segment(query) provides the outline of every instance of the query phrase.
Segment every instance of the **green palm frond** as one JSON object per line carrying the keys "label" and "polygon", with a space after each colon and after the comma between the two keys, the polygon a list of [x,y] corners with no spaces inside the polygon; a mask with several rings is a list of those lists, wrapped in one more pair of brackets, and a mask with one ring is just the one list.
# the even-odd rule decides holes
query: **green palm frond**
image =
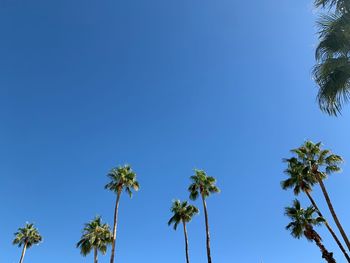
{"label": "green palm frond", "polygon": [[[316,210],[313,206],[310,206],[305,209],[302,208],[300,202],[296,199],[295,198],[291,207],[286,207],[285,210],[285,215],[289,217],[292,221],[286,226],[286,229],[289,230],[292,236],[299,239],[299,238],[303,237],[306,229],[311,229],[313,232],[313,226],[318,226],[324,223],[326,221],[321,217],[314,217],[314,212],[315,214]],[[311,239],[307,236],[304,236],[309,240]]]}
{"label": "green palm frond", "polygon": [[34,245],[37,244],[38,244],[42,241],[42,237],[39,232],[37,228],[34,227],[34,224],[28,223],[27,223],[24,228],[19,228],[18,231],[13,235],[15,235],[15,239],[13,240],[13,244],[16,245],[18,245],[20,248],[22,245],[26,245],[28,249],[29,248]]}
{"label": "green palm frond", "polygon": [[105,185],[105,189],[112,191],[116,193],[120,192],[124,189],[128,194],[131,198],[132,196],[132,190],[137,191],[139,190],[140,186],[137,180],[136,179],[136,174],[132,169],[130,165],[123,165],[125,166],[120,166],[116,168],[113,168],[107,175],[110,181]]}
{"label": "green palm frond", "polygon": [[202,170],[195,170],[195,175],[191,176],[190,178],[192,182],[188,188],[189,193],[190,191],[190,196],[189,196],[191,200],[196,200],[200,195],[204,198],[208,197],[211,193],[219,193],[220,189],[216,186],[216,179],[213,177],[209,176]]}
{"label": "green palm frond", "polygon": [[98,216],[88,223],[86,223],[82,232],[82,237],[76,245],[76,247],[80,249],[81,254],[84,256],[88,255],[92,249],[96,248],[98,250],[103,254],[105,254],[107,250],[107,246],[112,243],[112,234],[109,225],[102,222],[101,216]]}
{"label": "green palm frond", "polygon": [[182,202],[179,200],[174,200],[173,203],[171,207],[171,211],[174,215],[169,219],[168,224],[169,226],[173,224],[175,225],[173,227],[176,231],[178,224],[182,223],[186,223],[190,222],[195,215],[199,213],[199,212],[198,208],[192,205],[188,204],[187,200]]}

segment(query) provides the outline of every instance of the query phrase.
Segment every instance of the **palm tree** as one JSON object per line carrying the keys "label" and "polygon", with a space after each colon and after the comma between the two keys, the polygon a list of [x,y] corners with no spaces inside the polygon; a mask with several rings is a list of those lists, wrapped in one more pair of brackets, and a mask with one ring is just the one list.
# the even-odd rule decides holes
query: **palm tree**
{"label": "palm tree", "polygon": [[210,247],[210,238],[209,227],[207,207],[206,202],[206,198],[211,194],[220,192],[220,189],[215,185],[217,180],[213,177],[209,176],[202,170],[195,170],[195,175],[191,176],[190,178],[192,182],[188,189],[190,193],[190,198],[191,200],[195,200],[200,196],[201,196],[204,210],[205,217],[206,233],[206,241],[207,253],[208,263],[212,263]]}
{"label": "palm tree", "polygon": [[[307,196],[313,206],[319,217],[324,218],[321,212],[311,194],[312,188],[317,181],[315,179],[308,171],[300,161],[299,162],[297,158],[293,157],[289,159],[285,159],[285,162],[287,162],[288,166],[285,172],[288,176],[287,179],[281,182],[281,185],[284,190],[292,188],[295,195],[299,195],[300,192],[304,192]],[[350,258],[342,244],[337,236],[331,227],[325,219],[324,223],[339,247],[343,253],[348,262],[350,262]]]}
{"label": "palm tree", "polygon": [[310,141],[307,141],[300,147],[291,151],[296,154],[298,159],[307,173],[309,173],[309,176],[313,178],[313,182],[317,182],[320,186],[332,216],[340,232],[342,237],[346,244],[350,251],[350,243],[348,238],[336,214],[328,193],[323,182],[324,178],[325,180],[329,174],[340,171],[339,164],[344,160],[338,155],[332,154],[330,150],[325,150],[321,149],[321,143],[314,143]]}
{"label": "palm tree", "polygon": [[110,263],[114,263],[115,251],[116,240],[117,228],[118,212],[120,197],[123,190],[125,190],[129,195],[131,199],[132,195],[132,189],[138,192],[139,188],[139,184],[136,179],[136,175],[128,164],[123,166],[120,166],[111,170],[107,175],[111,182],[105,185],[105,189],[107,189],[113,192],[117,195],[116,200],[114,214],[113,239],[112,237],[112,249],[111,254]]}
{"label": "palm tree", "polygon": [[15,239],[13,240],[13,244],[18,246],[19,247],[23,246],[21,257],[19,262],[22,263],[27,249],[31,247],[36,244],[38,244],[42,241],[42,237],[39,233],[37,228],[35,228],[33,224],[26,223],[25,227],[23,228],[19,228],[17,232],[15,234]]}
{"label": "palm tree", "polygon": [[88,255],[94,249],[94,263],[98,263],[98,250],[103,254],[105,254],[107,250],[107,246],[112,242],[112,234],[108,225],[109,224],[103,224],[100,216],[96,216],[93,220],[86,224],[83,230],[81,238],[75,247],[80,248],[81,254],[84,256]]}
{"label": "palm tree", "polygon": [[187,201],[181,202],[179,201],[181,200],[178,200],[174,201],[171,208],[171,213],[172,211],[173,215],[168,222],[168,225],[174,224],[174,230],[176,230],[178,225],[178,224],[182,223],[183,225],[184,234],[185,238],[185,242],[186,262],[190,263],[189,257],[188,238],[186,224],[187,223],[191,221],[194,215],[198,214],[199,210],[194,206],[193,205],[189,205]]}
{"label": "palm tree", "polygon": [[292,221],[285,228],[290,231],[292,236],[299,239],[304,235],[308,241],[314,241],[320,249],[322,253],[322,257],[329,263],[337,263],[333,257],[333,253],[327,251],[327,250],[322,243],[322,240],[318,233],[314,230],[313,226],[318,226],[325,222],[322,217],[318,217],[314,218],[313,215],[316,210],[313,206],[309,206],[307,209],[303,209],[300,204],[300,202],[296,199],[293,203],[293,207],[285,207],[285,215],[289,217]]}
{"label": "palm tree", "polygon": [[350,11],[350,0],[315,0],[315,7],[319,6],[329,8],[329,14],[323,14],[318,21],[319,35],[319,43],[316,49],[316,64],[313,71],[314,78],[319,87],[318,98],[319,105],[321,109],[330,115],[336,115],[341,112],[342,107],[344,103],[348,102],[350,95]]}

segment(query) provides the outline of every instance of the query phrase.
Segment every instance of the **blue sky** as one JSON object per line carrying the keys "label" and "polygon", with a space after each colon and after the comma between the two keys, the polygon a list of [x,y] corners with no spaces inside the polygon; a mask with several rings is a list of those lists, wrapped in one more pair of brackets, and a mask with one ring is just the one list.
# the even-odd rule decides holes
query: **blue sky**
{"label": "blue sky", "polygon": [[[117,261],[125,263],[143,262],[166,263],[185,262],[182,231],[175,232],[165,224],[170,216],[169,208],[173,198],[188,199],[187,187],[194,168],[201,168],[217,178],[222,193],[208,199],[212,244],[212,255],[215,263],[238,262],[270,263],[321,262],[320,253],[315,245],[304,240],[293,240],[284,228],[288,221],[283,215],[283,207],[293,200],[292,194],[281,190],[278,184],[283,178],[281,158],[290,156],[288,151],[308,139],[319,140],[349,161],[350,155],[348,139],[350,114],[348,106],[340,118],[332,118],[320,113],[315,100],[317,90],[311,78],[314,48],[316,41],[314,22],[315,16],[311,0],[219,1],[197,0],[132,0],[128,1],[66,0],[0,0],[0,160],[0,193],[1,199],[0,262],[17,263],[21,250],[11,245],[13,233],[27,221],[34,222],[44,237],[44,243],[27,251],[25,262],[46,263],[67,263],[92,262],[92,257],[82,258],[75,247],[83,224],[99,213],[111,225],[115,196],[103,189],[109,169],[119,164],[130,163],[138,175],[142,190],[130,200],[124,195],[121,200],[119,234],[117,242]],[[345,162],[343,174],[332,176],[326,183],[344,228],[350,232],[350,214],[347,200],[350,168]],[[188,227],[192,263],[205,263],[204,217],[202,212]],[[338,262],[345,262],[325,229],[320,229],[325,245],[334,252]],[[329,215],[322,197],[317,189],[314,194],[325,214]],[[99,260],[108,263],[108,256]]]}

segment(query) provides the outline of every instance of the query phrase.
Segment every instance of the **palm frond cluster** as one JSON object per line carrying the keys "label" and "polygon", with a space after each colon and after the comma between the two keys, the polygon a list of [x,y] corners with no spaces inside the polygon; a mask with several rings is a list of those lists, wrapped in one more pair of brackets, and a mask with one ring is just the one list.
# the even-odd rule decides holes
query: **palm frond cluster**
{"label": "palm frond cluster", "polygon": [[350,98],[350,10],[350,0],[315,0],[315,6],[325,8],[329,12],[321,14],[317,22],[319,42],[315,52],[316,62],[313,71],[314,78],[319,87],[318,96],[318,100],[321,110],[331,115],[336,115],[341,112],[343,104],[348,102]]}

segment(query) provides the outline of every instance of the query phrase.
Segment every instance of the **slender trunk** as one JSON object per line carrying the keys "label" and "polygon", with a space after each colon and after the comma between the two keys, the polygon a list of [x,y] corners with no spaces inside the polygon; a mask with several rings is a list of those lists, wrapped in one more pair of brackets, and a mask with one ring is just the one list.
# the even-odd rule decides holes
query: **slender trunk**
{"label": "slender trunk", "polygon": [[[325,223],[326,226],[328,230],[329,231],[336,242],[340,249],[343,253],[348,262],[350,263],[350,258],[345,249],[341,243],[339,239],[331,227],[326,220]],[[318,215],[323,218],[324,218],[318,207],[316,203],[309,192],[305,191],[307,192],[305,192],[308,197],[310,201],[317,211]]]}
{"label": "slender trunk", "polygon": [[96,247],[94,249],[94,263],[98,263],[98,251]]}
{"label": "slender trunk", "polygon": [[27,244],[26,242],[23,247],[21,257],[19,263],[23,263],[24,257],[26,252]]}
{"label": "slender trunk", "polygon": [[211,257],[210,246],[210,237],[209,228],[208,215],[206,203],[204,196],[202,195],[203,206],[204,208],[205,217],[206,233],[206,243],[207,253],[208,263],[212,263]]}
{"label": "slender trunk", "polygon": [[329,197],[328,193],[322,180],[318,173],[316,173],[317,179],[319,183],[328,206],[334,220],[340,232],[342,237],[345,242],[348,249],[349,251],[350,249],[350,243],[348,238],[336,214],[332,204]]}
{"label": "slender trunk", "polygon": [[190,263],[189,257],[189,253],[188,240],[186,225],[185,221],[184,223],[183,221],[183,225],[185,240],[185,244],[186,258],[186,262],[189,263]]}
{"label": "slender trunk", "polygon": [[122,191],[118,190],[116,202],[114,214],[114,221],[113,234],[112,245],[111,254],[110,263],[114,263],[115,251],[116,240],[117,228],[118,213],[119,203],[121,192]]}

